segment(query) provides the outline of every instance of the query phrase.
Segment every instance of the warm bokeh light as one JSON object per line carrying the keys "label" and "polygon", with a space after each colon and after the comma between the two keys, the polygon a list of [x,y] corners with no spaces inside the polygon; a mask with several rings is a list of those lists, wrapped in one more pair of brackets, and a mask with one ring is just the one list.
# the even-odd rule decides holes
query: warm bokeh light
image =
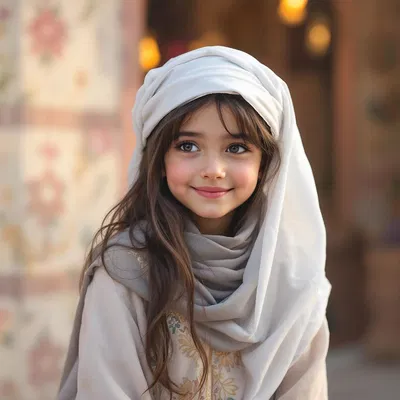
{"label": "warm bokeh light", "polygon": [[280,18],[285,24],[290,25],[296,25],[300,24],[305,20],[307,13],[306,7],[309,0],[280,0],[279,8],[278,9],[278,13]]}
{"label": "warm bokeh light", "polygon": [[160,51],[157,42],[154,37],[150,36],[146,36],[140,40],[139,47],[139,56],[140,64],[143,70],[147,71],[158,66],[160,62],[161,58]]}
{"label": "warm bokeh light", "polygon": [[320,56],[324,55],[328,51],[331,41],[331,30],[328,22],[326,18],[322,17],[317,18],[311,22],[307,29],[306,38],[306,47],[309,52],[313,55]]}
{"label": "warm bokeh light", "polygon": [[283,0],[283,2],[287,4],[287,6],[292,8],[295,9],[295,8],[299,9],[303,9],[307,6],[308,0]]}

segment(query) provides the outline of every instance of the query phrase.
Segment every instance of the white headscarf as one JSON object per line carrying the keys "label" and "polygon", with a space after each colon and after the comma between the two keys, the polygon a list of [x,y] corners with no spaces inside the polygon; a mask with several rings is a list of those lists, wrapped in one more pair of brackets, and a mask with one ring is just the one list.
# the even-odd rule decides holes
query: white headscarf
{"label": "white headscarf", "polygon": [[[272,186],[268,190],[268,209],[243,274],[243,283],[235,292],[220,303],[204,307],[195,305],[195,316],[212,331],[204,334],[215,347],[222,347],[226,350],[242,349],[242,360],[247,373],[245,399],[269,399],[278,387],[291,365],[306,349],[324,322],[330,287],[325,275],[325,260],[326,238],[314,180],[310,166],[304,151],[296,121],[292,100],[287,85],[274,73],[247,53],[224,47],[217,46],[203,48],[189,52],[171,60],[161,67],[150,71],[138,93],[133,113],[134,128],[137,140],[129,171],[130,184],[134,184],[146,140],[160,120],[175,108],[202,96],[213,93],[228,93],[241,95],[262,117],[269,125],[280,146],[281,156],[281,166]],[[218,340],[218,332],[223,333],[225,344]]]}

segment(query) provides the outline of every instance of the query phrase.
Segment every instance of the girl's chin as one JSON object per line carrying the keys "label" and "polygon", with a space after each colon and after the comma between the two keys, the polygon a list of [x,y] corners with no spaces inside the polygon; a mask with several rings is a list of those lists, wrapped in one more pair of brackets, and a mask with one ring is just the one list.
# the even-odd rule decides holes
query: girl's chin
{"label": "girl's chin", "polygon": [[224,224],[231,220],[232,216],[232,213],[205,213],[203,212],[198,214],[192,211],[192,218],[197,221],[207,222],[211,224],[220,224],[220,223]]}
{"label": "girl's chin", "polygon": [[191,211],[193,215],[194,218],[206,219],[213,220],[217,220],[222,219],[228,215],[227,213],[217,213],[213,212],[205,213],[204,212],[200,213],[199,214],[194,211]]}

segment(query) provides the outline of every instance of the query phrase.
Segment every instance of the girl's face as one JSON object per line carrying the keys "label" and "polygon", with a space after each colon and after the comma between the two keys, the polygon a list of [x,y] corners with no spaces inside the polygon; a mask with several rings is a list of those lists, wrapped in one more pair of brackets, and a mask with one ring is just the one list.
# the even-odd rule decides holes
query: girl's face
{"label": "girl's face", "polygon": [[250,198],[256,187],[259,175],[262,156],[260,149],[244,140],[246,132],[239,132],[235,118],[227,108],[222,108],[223,119],[230,134],[226,130],[221,121],[215,104],[211,103],[194,113],[188,121],[181,126],[179,137],[171,146],[165,156],[165,173],[169,189],[175,198],[188,209],[192,212],[195,221],[203,234],[224,234],[229,226],[234,210]]}

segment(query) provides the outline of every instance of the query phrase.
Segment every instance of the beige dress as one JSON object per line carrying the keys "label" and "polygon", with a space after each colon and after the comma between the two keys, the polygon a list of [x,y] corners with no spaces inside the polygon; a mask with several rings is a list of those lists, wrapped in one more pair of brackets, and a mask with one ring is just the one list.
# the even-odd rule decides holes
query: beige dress
{"label": "beige dress", "polygon": [[[141,338],[145,337],[146,325],[145,309],[142,299],[111,278],[103,268],[98,268],[86,294],[80,334],[79,351],[78,388],[77,400],[160,400],[169,399],[168,395],[154,391],[150,394],[146,390],[151,381],[151,373],[146,360],[143,343]],[[276,400],[327,400],[327,387],[325,361],[328,345],[329,332],[325,322],[307,351],[288,371],[276,394]],[[173,355],[169,365],[170,378],[188,395],[184,396],[173,395],[173,399],[191,399],[201,378],[202,367],[200,359],[189,333],[187,321],[179,314],[171,312],[168,316],[168,324],[172,339]],[[242,368],[240,352],[228,353],[215,351],[205,344],[205,348],[209,356],[209,374],[202,391],[193,398],[199,400],[242,400],[245,379]]]}

